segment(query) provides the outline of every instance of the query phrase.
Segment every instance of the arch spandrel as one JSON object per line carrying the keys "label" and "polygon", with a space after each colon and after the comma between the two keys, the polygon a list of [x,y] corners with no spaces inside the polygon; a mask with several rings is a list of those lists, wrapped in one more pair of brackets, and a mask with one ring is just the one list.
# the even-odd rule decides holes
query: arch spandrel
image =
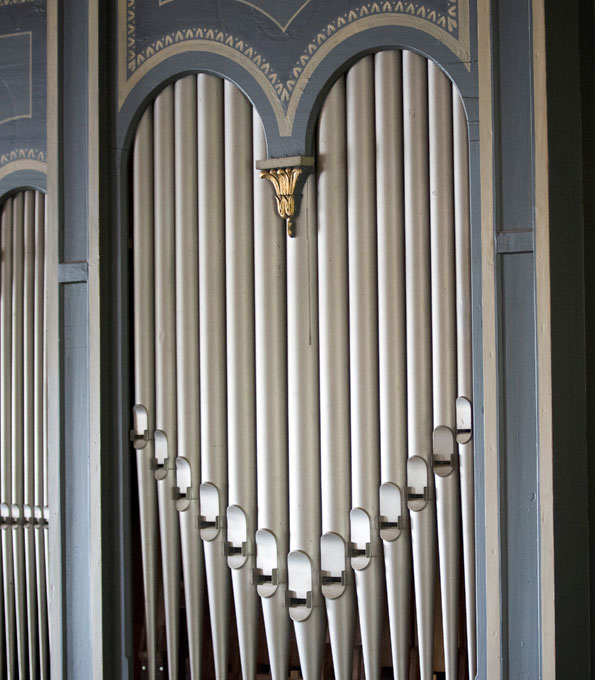
{"label": "arch spandrel", "polygon": [[217,3],[217,11],[195,2],[190,9],[187,0],[172,0],[156,9],[136,0],[121,0],[119,10],[119,60],[118,64],[119,146],[127,149],[140,110],[163,85],[185,73],[203,71],[230,79],[246,94],[261,115],[265,129],[269,158],[311,154],[313,130],[324,98],[337,76],[366,53],[391,48],[414,49],[439,64],[460,89],[470,122],[478,119],[475,110],[477,87],[476,41],[470,30],[475,10],[467,0],[431,0],[421,3],[351,1],[347,7],[341,2],[295,4],[297,9],[287,21],[287,16],[273,16],[268,3],[227,0]]}

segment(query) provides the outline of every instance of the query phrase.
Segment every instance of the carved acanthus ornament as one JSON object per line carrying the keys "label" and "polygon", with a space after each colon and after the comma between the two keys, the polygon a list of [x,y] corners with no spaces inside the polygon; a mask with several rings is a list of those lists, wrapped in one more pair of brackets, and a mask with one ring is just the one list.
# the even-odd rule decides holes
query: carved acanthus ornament
{"label": "carved acanthus ornament", "polygon": [[275,199],[279,216],[286,221],[288,237],[295,237],[295,224],[294,219],[299,211],[299,201],[301,188],[313,166],[314,162],[313,158],[307,157],[294,157],[296,158],[273,159],[257,162],[256,167],[261,170],[261,177],[269,180],[275,189]]}

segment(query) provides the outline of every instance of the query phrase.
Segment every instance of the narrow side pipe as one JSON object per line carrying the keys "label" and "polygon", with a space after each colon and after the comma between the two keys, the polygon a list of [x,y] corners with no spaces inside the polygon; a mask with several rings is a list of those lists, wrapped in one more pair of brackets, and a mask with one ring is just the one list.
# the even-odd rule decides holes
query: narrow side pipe
{"label": "narrow side pipe", "polygon": [[139,123],[133,147],[133,295],[134,347],[134,386],[135,414],[139,417],[145,413],[144,422],[133,423],[137,437],[146,436],[143,447],[135,446],[139,503],[139,511],[147,656],[147,667],[149,680],[156,680],[156,614],[158,554],[159,549],[156,484],[153,469],[155,457],[154,439],[155,421],[155,354],[154,293],[154,175],[153,110],[150,105],[144,113]]}
{"label": "narrow side pipe", "polygon": [[177,450],[177,411],[176,407],[175,260],[174,173],[174,87],[170,84],[157,97],[154,104],[154,228],[155,358],[155,452],[158,505],[162,563],[168,665],[169,677],[178,678],[179,658],[180,551],[179,522],[173,498],[176,484],[175,465]]}
{"label": "narrow side pipe", "polygon": [[388,603],[389,626],[394,675],[397,680],[408,680],[412,606],[412,575],[411,530],[406,498],[407,476],[407,383],[406,348],[404,202],[402,79],[402,52],[391,50],[375,54],[376,175],[376,190],[378,250],[379,366],[381,476],[380,501],[380,534],[383,540]]}
{"label": "narrow side pipe", "polygon": [[1,246],[3,257],[0,270],[1,284],[0,307],[0,451],[0,501],[2,505],[2,525],[0,531],[2,542],[2,571],[4,611],[5,653],[6,672],[9,679],[16,677],[16,652],[12,541],[12,536],[8,523],[12,493],[11,477],[12,465],[12,413],[11,408],[12,396],[12,306],[13,268],[13,233],[14,229],[13,208],[14,199],[10,197],[3,203],[1,218]]}
{"label": "narrow side pipe", "polygon": [[428,178],[427,75],[426,59],[406,50],[403,54],[403,76],[405,236],[406,281],[408,444],[408,473],[407,492],[411,523],[415,597],[421,680],[431,680],[433,672],[434,604],[436,573],[436,522],[434,488],[432,467],[432,385],[429,210]]}
{"label": "narrow side pipe", "polygon": [[226,365],[225,236],[223,117],[223,79],[200,73],[197,77],[198,117],[199,248],[200,369],[201,381],[200,407],[201,413],[201,536],[204,542],[205,563],[216,677],[220,680],[227,677],[228,649],[228,630],[230,603],[230,580],[224,551],[226,540],[225,516],[228,490],[227,473]]}
{"label": "narrow side pipe", "polygon": [[12,453],[11,460],[12,502],[10,515],[12,524],[13,571],[16,625],[17,661],[20,677],[25,677],[27,670],[27,633],[25,551],[23,522],[24,480],[24,345],[24,296],[25,192],[19,192],[13,199],[12,326],[12,392],[11,401],[12,425]]}
{"label": "narrow side pipe", "polygon": [[201,676],[204,564],[203,547],[199,532],[200,442],[199,335],[198,312],[198,254],[197,153],[197,104],[196,77],[191,75],[174,82],[175,170],[175,219],[176,353],[177,454],[176,464],[177,506],[179,515],[187,633],[191,679],[198,680]]}
{"label": "narrow side pipe", "polygon": [[24,300],[23,327],[23,376],[24,380],[23,403],[23,470],[24,476],[23,501],[25,577],[27,625],[28,667],[30,675],[35,676],[37,672],[38,657],[37,594],[36,563],[34,526],[35,468],[35,366],[34,362],[35,336],[35,277],[36,196],[34,190],[27,190],[24,199],[24,283],[23,296]]}
{"label": "narrow side pipe", "polygon": [[44,378],[45,298],[45,226],[46,222],[45,203],[45,194],[35,191],[35,217],[34,296],[33,380],[34,384],[33,425],[34,468],[33,511],[36,522],[34,533],[37,589],[38,617],[37,621],[39,646],[39,680],[46,680],[49,676],[48,612],[47,603],[45,551],[43,522],[44,492],[44,460],[45,456],[44,427],[44,401],[45,385]]}
{"label": "narrow side pipe", "polygon": [[335,677],[342,678],[350,677],[352,671],[356,614],[354,574],[349,559],[349,513],[351,506],[350,411],[349,406],[349,322],[347,232],[346,122],[345,77],[340,77],[331,89],[322,108],[318,128],[317,155],[319,316],[320,374],[320,449],[322,513],[321,570],[322,591],[325,597],[330,639]]}
{"label": "narrow side pipe", "polygon": [[[466,118],[460,95],[453,84],[453,122],[455,230],[457,349],[457,395],[466,399],[472,405],[473,399],[472,350],[471,303],[471,265],[469,199],[469,149]],[[471,436],[465,441],[459,441],[459,455],[463,540],[463,553],[467,644],[469,677],[474,678],[477,672],[476,603],[474,485],[474,445]],[[459,434],[459,440],[468,438]]]}
{"label": "narrow side pipe", "polygon": [[254,301],[253,155],[252,132],[252,105],[233,83],[224,81],[226,265],[227,321],[228,470],[229,490],[227,517],[228,531],[227,554],[231,573],[243,680],[252,680],[256,677],[259,600],[252,578],[252,570],[256,566],[254,538],[257,526],[256,475]]}
{"label": "narrow side pipe", "polygon": [[290,552],[288,556],[288,602],[289,614],[293,621],[300,660],[301,672],[305,680],[317,680],[321,677],[325,636],[325,615],[318,576],[320,569],[320,529],[321,525],[318,348],[317,228],[314,177],[310,176],[306,182],[296,237],[287,239],[288,401],[289,463]]}
{"label": "narrow side pipe", "polygon": [[347,111],[348,224],[349,260],[351,413],[352,499],[351,525],[352,563],[355,573],[360,625],[366,677],[371,680],[379,677],[381,632],[385,601],[382,549],[377,528],[379,511],[378,492],[380,477],[378,376],[378,337],[375,162],[374,109],[374,63],[372,55],[363,58],[351,68],[346,77]]}
{"label": "narrow side pipe", "polygon": [[[286,680],[288,675],[290,622],[285,605],[287,587],[288,513],[287,405],[286,239],[284,226],[274,212],[270,189],[255,171],[254,176],[254,234],[256,378],[257,499],[258,503],[257,564],[255,579],[261,600],[272,680]],[[253,109],[253,153],[255,161],[267,158],[264,130],[258,112]]]}

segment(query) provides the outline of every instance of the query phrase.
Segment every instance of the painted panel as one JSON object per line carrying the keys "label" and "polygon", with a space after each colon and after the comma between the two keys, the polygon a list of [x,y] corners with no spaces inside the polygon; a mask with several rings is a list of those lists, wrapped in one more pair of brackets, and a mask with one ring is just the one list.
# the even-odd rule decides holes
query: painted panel
{"label": "painted panel", "polygon": [[32,113],[32,37],[30,32],[23,32],[14,34],[0,35],[0,124],[19,118],[30,118]]}
{"label": "painted panel", "polygon": [[536,377],[533,252],[501,255],[500,271],[501,315],[500,324],[502,341],[500,359],[501,398],[504,402],[501,411],[500,465],[502,577],[503,676],[529,680],[539,677],[539,566],[537,554],[539,517],[538,492],[536,398],[534,389]]}
{"label": "painted panel", "polygon": [[43,172],[45,168],[46,148],[46,0],[0,0],[0,180],[11,172],[18,170],[34,170]]}
{"label": "painted panel", "polygon": [[226,56],[250,71],[260,80],[274,109],[286,113],[298,98],[316,64],[323,59],[329,48],[371,26],[405,26],[421,30],[449,48],[459,60],[467,64],[470,59],[469,0],[426,0],[422,2],[342,0],[292,0],[281,3],[269,0],[120,0],[119,23],[119,100],[121,105],[130,91],[143,75],[168,57],[187,50],[212,52]]}

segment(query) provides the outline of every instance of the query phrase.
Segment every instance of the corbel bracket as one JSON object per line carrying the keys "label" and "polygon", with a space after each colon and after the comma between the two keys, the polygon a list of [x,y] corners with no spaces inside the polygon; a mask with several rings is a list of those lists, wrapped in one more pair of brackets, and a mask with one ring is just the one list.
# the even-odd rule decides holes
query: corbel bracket
{"label": "corbel bracket", "polygon": [[314,158],[306,156],[296,156],[294,157],[275,158],[256,162],[256,168],[261,171],[261,177],[270,180],[274,188],[278,214],[281,218],[286,220],[288,236],[295,237],[295,225],[294,218],[298,216],[301,191],[308,176],[314,167]]}

